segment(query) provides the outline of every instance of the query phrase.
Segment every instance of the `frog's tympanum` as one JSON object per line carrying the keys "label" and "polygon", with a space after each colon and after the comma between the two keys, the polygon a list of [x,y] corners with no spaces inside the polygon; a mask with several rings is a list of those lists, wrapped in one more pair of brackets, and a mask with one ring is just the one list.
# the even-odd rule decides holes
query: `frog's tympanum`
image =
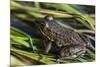
{"label": "frog's tympanum", "polygon": [[40,31],[43,37],[43,39],[42,39],[44,44],[44,48],[46,49],[44,49],[46,53],[49,53],[50,49],[51,51],[52,46],[54,46],[58,47],[59,50],[60,48],[59,55],[62,57],[68,57],[69,59],[69,57],[73,58],[84,55],[86,51],[86,44],[79,35],[78,33],[72,30],[66,28],[60,25],[58,22],[61,22],[56,20],[51,16],[46,16],[43,21],[39,22],[38,25]]}

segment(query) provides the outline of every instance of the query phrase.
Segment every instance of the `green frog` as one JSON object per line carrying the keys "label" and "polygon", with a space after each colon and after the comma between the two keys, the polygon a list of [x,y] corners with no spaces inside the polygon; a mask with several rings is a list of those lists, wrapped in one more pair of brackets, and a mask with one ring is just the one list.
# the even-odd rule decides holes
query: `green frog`
{"label": "green frog", "polygon": [[83,56],[85,54],[86,50],[87,43],[85,42],[84,41],[77,32],[73,31],[75,30],[68,29],[64,27],[59,24],[60,21],[55,20],[53,16],[49,15],[48,16],[44,16],[46,17],[40,22],[37,22],[37,24],[39,28],[39,30],[42,35],[42,40],[44,48],[45,53],[49,53],[52,47],[52,46],[56,46],[59,51],[58,52],[58,53],[60,57],[75,58],[79,56]]}

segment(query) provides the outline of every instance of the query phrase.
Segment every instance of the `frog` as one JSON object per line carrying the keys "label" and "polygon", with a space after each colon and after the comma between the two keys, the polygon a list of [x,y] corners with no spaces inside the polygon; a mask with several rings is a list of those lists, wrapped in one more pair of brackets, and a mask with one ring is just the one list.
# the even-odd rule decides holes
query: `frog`
{"label": "frog", "polygon": [[59,23],[61,23],[61,22],[55,19],[54,18],[52,15],[47,15],[47,17],[46,15],[40,23],[39,21],[37,22],[36,23],[40,32],[42,36],[42,39],[41,39],[43,43],[44,48],[44,52],[48,54],[52,48],[52,46],[56,46],[57,47],[59,56],[63,58],[63,57],[70,58],[75,58],[81,56],[82,56],[86,53],[87,49],[87,47],[86,49],[87,44],[81,37],[79,34],[80,33],[75,32],[75,31],[68,28],[66,28],[60,25]]}

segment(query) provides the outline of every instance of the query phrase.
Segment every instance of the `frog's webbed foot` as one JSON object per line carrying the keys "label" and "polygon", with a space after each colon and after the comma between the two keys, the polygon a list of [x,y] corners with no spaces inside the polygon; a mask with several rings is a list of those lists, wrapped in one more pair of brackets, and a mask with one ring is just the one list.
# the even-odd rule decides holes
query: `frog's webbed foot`
{"label": "frog's webbed foot", "polygon": [[56,63],[59,64],[60,64],[62,60],[59,58],[60,59],[56,59]]}

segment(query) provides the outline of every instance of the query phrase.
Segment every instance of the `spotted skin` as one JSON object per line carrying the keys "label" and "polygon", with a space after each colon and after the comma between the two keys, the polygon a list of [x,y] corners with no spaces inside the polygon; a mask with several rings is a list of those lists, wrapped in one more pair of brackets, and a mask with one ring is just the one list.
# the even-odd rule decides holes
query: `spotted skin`
{"label": "spotted skin", "polygon": [[51,16],[46,16],[43,21],[42,20],[39,24],[39,29],[42,35],[43,39],[42,39],[44,43],[45,50],[46,54],[47,52],[48,54],[51,49],[53,45],[54,47],[54,45],[58,47],[58,49],[60,49],[59,53],[60,57],[77,57],[81,55],[84,55],[86,51],[86,44],[79,35],[78,33],[72,30],[68,29],[64,27],[57,23],[60,21],[54,20],[55,19]]}

